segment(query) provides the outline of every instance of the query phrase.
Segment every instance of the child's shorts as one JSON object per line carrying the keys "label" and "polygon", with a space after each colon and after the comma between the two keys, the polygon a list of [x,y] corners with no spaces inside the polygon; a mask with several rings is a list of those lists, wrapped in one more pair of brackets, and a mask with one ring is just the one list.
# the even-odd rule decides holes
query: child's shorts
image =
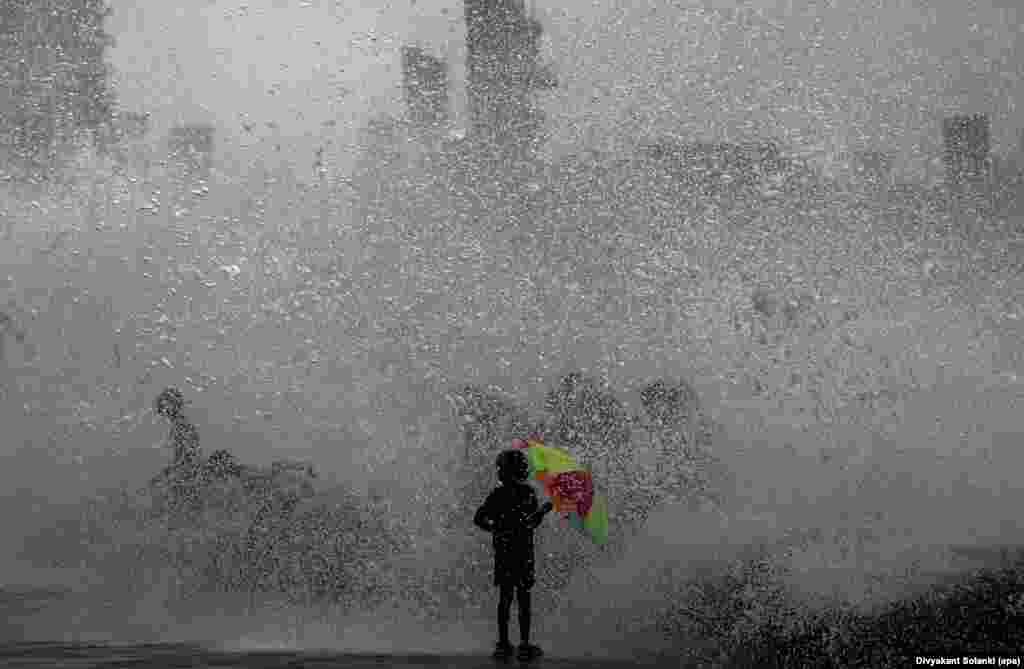
{"label": "child's shorts", "polygon": [[532,588],[535,584],[535,571],[533,555],[514,554],[510,555],[495,555],[494,586],[510,585],[516,587]]}

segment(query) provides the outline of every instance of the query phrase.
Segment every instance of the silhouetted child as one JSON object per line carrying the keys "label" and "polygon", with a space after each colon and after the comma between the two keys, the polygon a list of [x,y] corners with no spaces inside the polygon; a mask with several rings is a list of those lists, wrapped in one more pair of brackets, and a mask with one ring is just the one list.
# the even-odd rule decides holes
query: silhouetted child
{"label": "silhouetted child", "polygon": [[195,501],[196,486],[201,465],[201,451],[198,432],[195,427],[185,416],[184,409],[186,402],[182,394],[177,388],[167,387],[159,394],[155,401],[155,413],[171,422],[169,442],[173,452],[172,461],[151,482],[166,487],[171,495],[170,501],[174,507]]}
{"label": "silhouetted child", "polygon": [[493,534],[494,564],[494,583],[499,589],[498,618],[499,638],[494,657],[510,657],[513,651],[509,638],[509,617],[513,596],[518,600],[520,634],[519,659],[526,660],[541,656],[541,648],[530,644],[530,591],[535,583],[534,552],[534,531],[554,506],[549,502],[540,508],[534,489],[526,482],[529,475],[529,463],[524,453],[517,450],[509,450],[500,454],[497,459],[498,477],[501,485],[492,492],[474,516],[474,525]]}
{"label": "silhouetted child", "polygon": [[167,387],[159,394],[155,402],[155,413],[169,420],[171,424],[171,430],[169,441],[173,451],[172,465],[181,468],[196,464],[200,460],[201,452],[198,433],[194,425],[188,421],[184,414],[184,408],[186,403],[182,394],[177,388]]}

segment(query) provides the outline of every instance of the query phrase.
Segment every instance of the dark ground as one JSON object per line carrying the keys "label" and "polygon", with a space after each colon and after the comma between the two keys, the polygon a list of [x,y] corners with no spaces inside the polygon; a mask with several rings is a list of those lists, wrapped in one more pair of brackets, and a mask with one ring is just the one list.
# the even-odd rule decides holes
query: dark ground
{"label": "dark ground", "polygon": [[[502,667],[536,666],[557,669],[625,669],[652,665],[648,663],[588,658],[545,657],[531,663],[523,663],[513,660],[498,662],[489,657],[491,647],[481,647],[480,654],[466,655],[345,653],[340,651],[309,651],[287,650],[234,651],[218,649],[216,643],[144,643],[142,639],[159,639],[160,633],[154,630],[145,635],[134,634],[137,643],[110,644],[60,641],[66,630],[54,629],[54,641],[23,641],[23,623],[39,613],[72,596],[68,588],[63,586],[44,587],[26,586],[0,586],[0,668],[83,669],[152,667],[167,668],[192,667],[196,668],[243,667],[254,669],[305,668],[311,669],[389,667],[400,669],[437,668],[468,669]],[[126,636],[130,630],[121,629]]]}
{"label": "dark ground", "polygon": [[639,664],[582,659],[543,658],[532,663],[498,662],[486,656],[386,655],[358,655],[285,652],[262,652],[228,653],[209,650],[199,646],[175,645],[105,646],[52,643],[10,643],[0,647],[0,666],[12,668],[53,668],[72,667],[76,669],[146,667],[244,667],[252,669],[291,668],[307,667],[315,669],[389,667],[400,669],[412,669],[421,667],[467,669],[530,665],[558,669],[582,669],[590,667],[602,667],[608,669],[621,669],[643,666]]}

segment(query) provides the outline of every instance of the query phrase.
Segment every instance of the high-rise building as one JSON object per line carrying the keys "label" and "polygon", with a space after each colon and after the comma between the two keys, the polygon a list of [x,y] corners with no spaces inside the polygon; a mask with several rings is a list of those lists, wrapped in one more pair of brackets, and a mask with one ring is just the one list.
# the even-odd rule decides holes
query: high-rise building
{"label": "high-rise building", "polygon": [[944,155],[949,183],[955,185],[982,182],[986,181],[989,175],[990,127],[989,117],[985,114],[959,115],[943,119]]}
{"label": "high-rise building", "polygon": [[407,111],[409,120],[417,127],[435,127],[446,122],[448,118],[448,71],[446,62],[427,54],[421,47],[405,46],[402,50],[403,85]]}
{"label": "high-rise building", "polygon": [[530,144],[536,137],[543,121],[534,99],[535,92],[556,85],[549,70],[539,63],[539,52],[542,29],[539,21],[527,15],[523,0],[465,0],[467,90],[470,135],[500,146]]}

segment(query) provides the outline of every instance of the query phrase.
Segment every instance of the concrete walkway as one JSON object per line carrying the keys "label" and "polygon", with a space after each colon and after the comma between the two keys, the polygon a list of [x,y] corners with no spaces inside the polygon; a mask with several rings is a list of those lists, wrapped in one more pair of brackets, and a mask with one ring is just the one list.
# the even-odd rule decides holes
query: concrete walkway
{"label": "concrete walkway", "polygon": [[97,646],[50,643],[15,643],[0,646],[0,665],[13,669],[46,667],[56,669],[64,667],[84,669],[139,667],[244,667],[248,669],[308,668],[313,669],[364,669],[383,667],[394,669],[442,668],[451,669],[474,669],[501,666],[534,666],[555,669],[630,669],[646,665],[636,663],[585,658],[576,659],[544,658],[527,664],[516,661],[498,662],[486,655],[366,655],[271,652],[224,653],[188,645]]}

